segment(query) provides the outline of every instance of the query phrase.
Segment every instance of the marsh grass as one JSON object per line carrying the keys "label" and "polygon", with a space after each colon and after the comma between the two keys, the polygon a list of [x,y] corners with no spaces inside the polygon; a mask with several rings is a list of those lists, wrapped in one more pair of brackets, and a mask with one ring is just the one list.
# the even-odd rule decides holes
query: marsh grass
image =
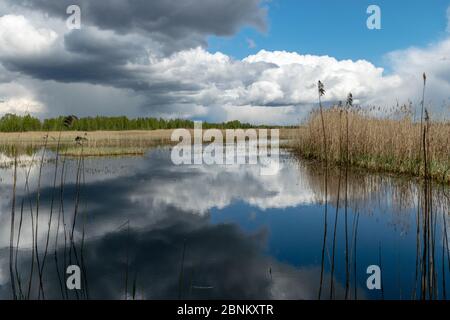
{"label": "marsh grass", "polygon": [[[412,298],[417,298],[420,291],[420,299],[439,299],[439,280],[436,263],[436,234],[437,218],[433,201],[433,180],[437,180],[445,184],[450,182],[450,123],[436,121],[432,122],[429,111],[425,107],[426,75],[423,73],[423,87],[420,124],[413,120],[412,104],[390,109],[391,117],[380,117],[376,115],[384,112],[379,108],[364,109],[360,107],[353,107],[353,95],[349,93],[345,107],[341,103],[325,111],[322,105],[322,98],[325,94],[324,84],[319,80],[318,85],[319,108],[311,113],[306,125],[299,128],[299,133],[294,150],[302,157],[321,161],[323,165],[324,187],[324,221],[323,244],[321,256],[321,270],[318,299],[321,300],[325,262],[325,251],[328,251],[327,235],[328,231],[327,220],[329,177],[330,164],[339,171],[337,185],[335,218],[332,239],[332,255],[329,262],[331,271],[329,299],[334,299],[334,282],[336,235],[340,201],[342,170],[345,169],[345,195],[344,199],[345,215],[345,299],[349,299],[350,287],[350,267],[352,258],[354,262],[354,279],[357,280],[357,252],[356,248],[359,213],[354,216],[352,253],[353,257],[349,256],[348,221],[348,171],[350,166],[376,171],[383,171],[420,176],[423,190],[419,195],[417,207],[416,263],[415,284]],[[445,249],[442,253],[442,286],[446,298],[445,285]],[[379,265],[382,266],[382,251],[380,242],[379,247]],[[381,287],[381,299],[384,299],[384,286],[382,282]],[[355,284],[354,297],[357,300],[357,288]],[[449,238],[445,228],[444,241]],[[446,228],[445,214],[443,214],[444,226]],[[342,132],[345,125],[345,140]],[[448,260],[450,269],[450,256],[447,255]]]}
{"label": "marsh grass", "polygon": [[[85,157],[95,157],[118,156],[143,156],[148,149],[147,148],[131,147],[126,148],[116,147],[105,147],[99,148],[89,147],[82,151]],[[62,148],[60,154],[69,157],[76,157],[80,156],[81,152],[80,148],[72,147]]]}
{"label": "marsh grass", "polygon": [[[43,144],[40,148],[39,160],[35,160],[35,152],[29,162],[24,161],[21,167],[25,168],[24,194],[21,201],[19,222],[17,227],[16,218],[16,194],[18,162],[18,148],[22,143],[10,143],[10,149],[14,157],[13,196],[11,211],[10,252],[10,276],[13,299],[46,299],[45,286],[46,267],[45,263],[50,249],[50,239],[52,235],[53,216],[58,192],[60,206],[58,214],[58,224],[55,236],[55,263],[61,290],[62,299],[68,299],[69,295],[63,284],[62,274],[68,261],[71,262],[73,258],[81,268],[83,279],[87,281],[83,256],[85,218],[83,222],[81,245],[77,244],[78,240],[75,236],[75,229],[82,189],[85,184],[84,173],[84,166],[83,143],[75,139],[77,145],[80,150],[76,160],[76,173],[74,210],[72,227],[67,231],[63,210],[64,184],[66,157],[60,153],[61,141],[61,130],[56,141],[55,151],[53,181],[48,222],[40,226],[40,212],[44,209],[41,202],[41,180],[43,176],[43,168],[47,161],[50,136],[47,132],[43,137]],[[29,211],[31,223],[31,228],[30,232],[32,241],[31,247],[30,268],[29,275],[20,274],[18,270],[20,243],[24,213],[24,207],[25,201],[29,202]],[[64,265],[60,266],[57,256],[59,232],[60,234],[61,214],[64,227]],[[33,167],[38,167],[37,185],[35,192],[35,200],[31,197],[29,182],[30,172]],[[40,250],[39,232],[41,226],[45,235],[44,248]],[[85,282],[85,287],[80,293],[84,297],[88,299],[87,282]],[[22,287],[22,280],[28,280],[28,288],[26,294]],[[80,298],[79,293],[75,291],[76,299]],[[16,138],[21,141],[22,133]],[[57,181],[62,181],[58,187]],[[62,169],[58,168],[62,162]],[[18,227],[17,237],[15,231]],[[67,239],[71,242],[68,246]],[[81,266],[79,259],[81,254]],[[84,219],[87,213],[84,212]],[[32,289],[37,286],[37,290]]]}
{"label": "marsh grass", "polygon": [[[403,110],[400,118],[383,118],[376,116],[377,109],[372,108],[367,110],[357,107],[349,108],[337,106],[323,111],[323,116],[326,129],[326,142],[328,153],[325,157],[323,153],[323,135],[322,116],[319,111],[312,112],[306,124],[299,131],[294,151],[301,157],[323,161],[336,165],[344,165],[347,161],[350,166],[359,167],[373,171],[380,171],[425,177],[425,171],[421,140],[423,124],[413,122],[410,110]],[[450,123],[430,121],[429,133],[428,173],[432,179],[443,181],[449,184],[450,180]],[[348,134],[344,141],[348,147],[348,160],[340,156],[340,137],[338,133],[343,121],[341,115],[344,111],[348,116]]]}
{"label": "marsh grass", "polygon": [[107,148],[113,148],[126,150],[130,148],[138,149],[151,147],[159,143],[165,143],[170,141],[171,130],[157,130],[153,131],[110,131],[88,132],[67,131],[61,132],[34,132],[12,133],[0,133],[0,152],[11,157],[15,149],[20,154],[31,155],[45,146],[54,152],[60,149],[61,153],[68,149],[74,149],[82,143],[85,151]]}

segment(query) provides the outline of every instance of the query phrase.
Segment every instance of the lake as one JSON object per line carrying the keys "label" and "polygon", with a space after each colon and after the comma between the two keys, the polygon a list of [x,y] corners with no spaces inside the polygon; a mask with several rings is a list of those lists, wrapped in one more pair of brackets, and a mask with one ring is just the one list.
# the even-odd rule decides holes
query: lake
{"label": "lake", "polygon": [[[261,176],[259,165],[173,165],[169,147],[159,147],[148,151],[144,157],[87,158],[81,162],[71,157],[59,162],[55,178],[55,161],[46,162],[40,170],[38,161],[32,167],[20,166],[17,172],[13,250],[10,251],[11,213],[14,168],[6,165],[0,168],[0,299],[12,299],[11,273],[15,280],[14,290],[19,297],[54,299],[311,299],[351,299],[395,299],[446,298],[450,291],[449,252],[449,189],[437,184],[426,185],[414,179],[350,170],[346,178],[345,170],[331,169],[328,179],[328,203],[326,215],[324,203],[325,193],[323,168],[321,164],[296,159],[286,151],[281,152],[279,172],[271,176]],[[66,268],[70,265],[79,265],[82,273],[81,290],[68,290],[66,286]],[[369,290],[367,268],[374,265],[380,267],[382,290]],[[10,264],[11,252],[14,263]]]}

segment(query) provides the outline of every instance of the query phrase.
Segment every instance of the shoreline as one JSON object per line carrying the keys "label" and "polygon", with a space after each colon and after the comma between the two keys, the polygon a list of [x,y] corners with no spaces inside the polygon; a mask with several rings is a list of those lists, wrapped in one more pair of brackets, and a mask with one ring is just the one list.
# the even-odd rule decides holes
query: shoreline
{"label": "shoreline", "polygon": [[[348,165],[348,169],[354,171],[360,171],[371,174],[381,174],[393,176],[401,178],[411,179],[415,179],[420,182],[424,181],[425,177],[420,174],[406,170],[402,171],[395,167],[389,169],[387,165],[384,165],[380,162],[370,162],[364,162],[351,163]],[[298,159],[324,165],[325,161],[321,158],[316,156],[303,154],[295,147],[289,147],[290,152]],[[430,180],[445,186],[450,186],[450,170],[444,175],[430,174]],[[329,169],[345,170],[345,165],[338,161],[329,161]]]}

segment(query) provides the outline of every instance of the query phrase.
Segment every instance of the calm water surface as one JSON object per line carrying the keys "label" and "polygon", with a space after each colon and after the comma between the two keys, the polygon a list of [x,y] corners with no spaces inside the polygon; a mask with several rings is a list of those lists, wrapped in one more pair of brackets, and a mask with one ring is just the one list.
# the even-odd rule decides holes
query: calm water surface
{"label": "calm water surface", "polygon": [[[339,207],[337,211],[339,171],[331,171],[329,181],[329,203],[326,216],[324,210],[324,179],[320,165],[296,160],[287,153],[282,154],[280,170],[273,176],[261,176],[258,165],[224,166],[174,166],[170,160],[170,151],[169,147],[151,150],[143,158],[87,158],[79,172],[76,159],[66,159],[64,166],[64,187],[60,188],[62,165],[60,161],[55,188],[53,188],[55,163],[44,164],[38,194],[39,166],[35,164],[30,171],[29,186],[25,188],[26,167],[18,168],[15,226],[15,245],[20,229],[19,248],[13,268],[17,292],[34,299],[39,297],[39,267],[42,272],[42,285],[45,298],[160,299],[318,299],[320,290],[322,299],[395,299],[408,299],[424,297],[445,298],[450,294],[450,282],[448,240],[445,230],[450,232],[448,214],[448,190],[436,185],[431,191],[432,205],[431,217],[417,209],[419,201],[424,204],[423,185],[409,179],[354,172],[349,172],[347,207],[345,200],[345,174],[341,173]],[[13,168],[0,168],[0,298],[11,299],[11,279],[9,266]],[[65,267],[72,264],[81,265],[83,274],[82,292],[65,290]],[[382,273],[382,290],[368,290],[366,269],[371,265],[380,265]],[[34,238],[37,234],[39,266],[36,260],[31,270]],[[44,259],[47,236],[49,245]],[[73,225],[73,244],[70,239]]]}

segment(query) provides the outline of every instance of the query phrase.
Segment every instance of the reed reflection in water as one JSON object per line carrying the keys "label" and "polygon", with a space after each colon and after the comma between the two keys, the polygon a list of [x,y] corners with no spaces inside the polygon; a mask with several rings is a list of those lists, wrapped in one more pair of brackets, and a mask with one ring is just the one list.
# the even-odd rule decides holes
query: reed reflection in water
{"label": "reed reflection in water", "polygon": [[[349,170],[347,175],[336,169],[329,169],[327,195],[329,206],[328,224],[325,230],[323,217],[324,191],[322,166],[309,162],[296,160],[288,154],[283,154],[281,168],[276,176],[262,177],[258,165],[226,166],[174,166],[170,160],[170,147],[151,150],[144,157],[108,158],[61,157],[56,161],[54,153],[35,153],[34,158],[50,157],[53,161],[34,161],[31,166],[5,166],[0,169],[1,181],[0,217],[1,223],[0,246],[0,296],[5,299],[88,299],[92,298],[115,299],[223,299],[317,299],[322,272],[322,299],[446,299],[449,289],[448,209],[450,192],[443,186],[416,180]],[[71,264],[81,265],[83,283],[81,291],[68,291],[65,285],[65,268]],[[382,272],[382,290],[369,291],[366,286],[367,266],[380,265]],[[328,235],[323,247],[324,229]]]}

